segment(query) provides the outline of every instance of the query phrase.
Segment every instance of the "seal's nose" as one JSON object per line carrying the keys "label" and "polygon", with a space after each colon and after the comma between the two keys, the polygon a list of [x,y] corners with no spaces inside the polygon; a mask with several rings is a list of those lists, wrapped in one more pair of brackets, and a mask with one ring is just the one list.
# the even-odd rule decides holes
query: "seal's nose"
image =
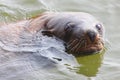
{"label": "seal's nose", "polygon": [[88,30],[87,33],[87,35],[89,39],[91,42],[95,42],[95,41],[97,34],[95,31]]}

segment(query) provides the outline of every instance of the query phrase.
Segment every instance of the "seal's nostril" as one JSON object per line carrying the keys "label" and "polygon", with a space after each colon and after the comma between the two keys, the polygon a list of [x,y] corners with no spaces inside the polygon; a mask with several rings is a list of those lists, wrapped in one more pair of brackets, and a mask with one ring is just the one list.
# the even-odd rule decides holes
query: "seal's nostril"
{"label": "seal's nostril", "polygon": [[89,30],[88,32],[87,30],[87,35],[89,38],[91,42],[95,42],[96,36],[97,36],[96,32]]}

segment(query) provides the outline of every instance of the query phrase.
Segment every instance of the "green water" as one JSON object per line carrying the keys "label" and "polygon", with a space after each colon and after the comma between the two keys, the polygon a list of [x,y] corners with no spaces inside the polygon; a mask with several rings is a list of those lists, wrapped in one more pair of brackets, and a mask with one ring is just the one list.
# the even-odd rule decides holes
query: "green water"
{"label": "green water", "polygon": [[[106,31],[106,35],[105,37],[107,50],[100,54],[98,54],[87,56],[77,57],[76,59],[81,66],[79,67],[71,68],[67,67],[72,71],[77,73],[77,74],[85,76],[84,80],[120,80],[120,41],[120,26],[119,28],[120,20],[120,1],[118,0],[0,0],[0,21],[3,23],[5,23],[17,21],[30,18],[39,14],[46,11],[78,11],[87,12],[93,15],[100,20],[104,24]],[[50,79],[46,77],[46,80],[48,80]]]}

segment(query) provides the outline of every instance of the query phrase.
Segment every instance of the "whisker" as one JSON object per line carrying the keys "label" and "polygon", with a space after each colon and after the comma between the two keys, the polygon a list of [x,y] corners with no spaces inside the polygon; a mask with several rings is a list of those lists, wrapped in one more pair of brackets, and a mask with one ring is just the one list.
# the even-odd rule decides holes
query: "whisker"
{"label": "whisker", "polygon": [[67,44],[71,44],[72,43],[74,39],[70,40]]}
{"label": "whisker", "polygon": [[78,43],[78,39],[77,39],[73,40],[73,41],[70,45],[69,43],[67,47],[69,50],[73,48],[75,44],[76,45]]}
{"label": "whisker", "polygon": [[79,40],[79,44],[78,47],[75,52],[79,51],[79,49],[85,45],[85,40],[84,39],[80,41]]}
{"label": "whisker", "polygon": [[77,47],[79,46],[80,42],[78,40],[78,44],[75,45],[70,51],[76,52]]}
{"label": "whisker", "polygon": [[85,49],[87,45],[87,41],[85,40],[84,45]]}
{"label": "whisker", "polygon": [[100,40],[100,44],[101,42],[103,46],[105,43],[103,40]]}
{"label": "whisker", "polygon": [[79,49],[81,46],[81,41],[79,41],[79,42],[75,50],[74,49],[75,53],[79,50]]}

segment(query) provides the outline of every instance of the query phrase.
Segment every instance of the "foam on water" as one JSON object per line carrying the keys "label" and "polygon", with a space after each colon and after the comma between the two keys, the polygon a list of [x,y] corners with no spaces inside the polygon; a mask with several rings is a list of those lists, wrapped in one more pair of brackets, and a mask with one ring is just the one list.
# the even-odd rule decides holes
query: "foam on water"
{"label": "foam on water", "polygon": [[[19,44],[4,44],[1,41],[0,45],[1,49],[0,54],[1,52],[0,59],[0,79],[3,80],[16,80],[20,79],[27,80],[35,80],[39,78],[40,78],[43,80],[45,79],[46,80],[45,76],[50,77],[52,78],[48,80],[59,79],[67,79],[71,80],[73,79],[69,77],[75,76],[77,80],[80,75],[77,74],[70,71],[66,68],[71,67],[71,68],[77,66],[78,66],[78,64],[75,58],[71,54],[67,54],[65,51],[64,46],[62,41],[53,37],[42,36],[41,33],[39,33],[34,36],[28,36],[24,35],[20,38],[20,42],[17,43]],[[63,74],[66,74],[66,76],[64,75],[63,77]],[[68,65],[70,66],[66,66],[66,64]]]}

